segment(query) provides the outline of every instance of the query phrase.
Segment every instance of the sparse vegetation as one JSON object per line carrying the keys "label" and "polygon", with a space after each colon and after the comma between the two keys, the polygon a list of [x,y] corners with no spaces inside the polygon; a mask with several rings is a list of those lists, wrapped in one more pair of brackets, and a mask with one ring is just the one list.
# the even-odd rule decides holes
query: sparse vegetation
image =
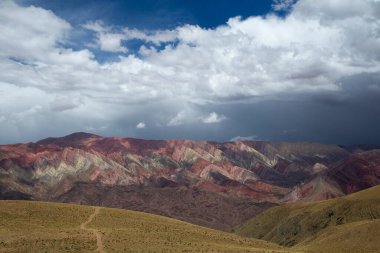
{"label": "sparse vegetation", "polygon": [[[100,232],[101,237],[105,252],[222,252],[285,252],[282,247],[260,240],[240,237],[232,234],[226,233],[155,215],[118,209],[102,208],[86,227]],[[92,232],[80,229],[80,225],[88,219],[90,215],[94,213],[95,207],[41,202],[23,201],[0,201],[0,252],[95,252],[97,248],[96,238]]]}
{"label": "sparse vegetation", "polygon": [[[270,209],[236,230],[239,235],[256,237],[257,239],[242,237],[236,235],[194,225],[173,219],[146,213],[117,209],[42,202],[24,201],[0,201],[0,253],[23,252],[53,253],[70,252],[139,252],[143,253],[178,252],[211,252],[228,253],[232,252],[281,253],[289,252],[306,253],[336,253],[357,252],[376,253],[380,251],[380,185],[379,186],[338,199],[317,202],[299,203],[278,207]],[[273,243],[278,243],[288,247],[283,247]]]}
{"label": "sparse vegetation", "polygon": [[261,240],[253,240],[214,230],[201,227],[172,219],[144,213],[114,209],[103,209],[91,224],[91,227],[99,229],[103,235],[103,242],[106,252],[267,252],[266,249],[277,250],[281,248]]}
{"label": "sparse vegetation", "polygon": [[272,208],[254,218],[235,230],[237,234],[245,236],[267,240],[286,246],[293,246],[292,249],[296,249],[308,252],[330,252],[334,253],[343,252],[380,252],[380,185],[372,188],[341,198],[317,202],[298,203]]}
{"label": "sparse vegetation", "polygon": [[89,216],[92,212],[93,208],[84,206],[66,205],[51,203],[24,201],[0,201],[0,252],[45,252],[49,253],[58,252],[93,252],[96,248],[96,241],[91,234],[87,233],[79,228],[79,224]]}

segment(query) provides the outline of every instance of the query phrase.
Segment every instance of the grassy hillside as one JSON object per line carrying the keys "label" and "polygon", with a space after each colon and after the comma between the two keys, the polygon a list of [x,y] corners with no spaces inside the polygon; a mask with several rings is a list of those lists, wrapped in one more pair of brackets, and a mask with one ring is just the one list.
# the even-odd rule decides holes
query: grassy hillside
{"label": "grassy hillside", "polygon": [[320,232],[315,236],[311,237],[308,241],[301,243],[293,248],[305,252],[315,253],[319,252],[328,253],[380,253],[380,244],[379,240],[380,236],[380,219],[376,220],[367,220],[349,223],[338,226],[334,226]]}
{"label": "grassy hillside", "polygon": [[309,252],[380,252],[380,185],[342,198],[316,202],[298,203],[272,208],[268,210],[236,229],[237,234],[245,236],[263,239],[287,246],[295,246],[291,249],[298,249]]}
{"label": "grassy hillside", "polygon": [[0,252],[62,252],[94,252],[96,249],[96,238],[86,231],[80,229],[79,225],[89,217],[93,212],[93,208],[84,206],[66,205],[51,203],[44,203],[24,201],[0,201]]}
{"label": "grassy hillside", "polygon": [[201,227],[172,219],[144,213],[117,209],[101,208],[64,204],[26,201],[0,201],[0,252],[108,252],[231,252],[289,252],[278,246],[261,240],[244,238],[235,235]]}

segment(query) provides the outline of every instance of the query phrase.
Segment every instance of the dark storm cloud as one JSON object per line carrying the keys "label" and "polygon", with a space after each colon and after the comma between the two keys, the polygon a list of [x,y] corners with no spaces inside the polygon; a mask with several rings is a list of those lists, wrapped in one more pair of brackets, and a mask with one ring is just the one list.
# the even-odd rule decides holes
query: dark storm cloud
{"label": "dark storm cloud", "polygon": [[78,131],[87,131],[108,136],[114,135],[158,139],[168,138],[203,139],[223,141],[235,138],[254,138],[277,141],[286,140],[294,141],[303,140],[340,143],[380,143],[378,132],[380,121],[380,42],[379,1],[372,0],[296,1],[275,1],[272,8],[286,13],[286,17],[272,12],[267,15],[247,17],[232,17],[224,24],[210,28],[189,24],[140,29],[107,22],[98,18],[89,18],[78,23],[41,7],[30,6],[26,0],[22,6],[8,0],[0,2],[0,90],[4,91],[0,103],[1,143],[31,140]]}

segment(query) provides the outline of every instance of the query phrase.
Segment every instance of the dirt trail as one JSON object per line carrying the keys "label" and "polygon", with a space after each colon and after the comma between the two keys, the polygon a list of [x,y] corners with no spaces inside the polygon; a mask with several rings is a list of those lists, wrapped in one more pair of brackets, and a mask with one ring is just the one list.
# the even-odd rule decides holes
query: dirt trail
{"label": "dirt trail", "polygon": [[97,229],[89,228],[86,227],[96,216],[99,212],[101,208],[99,207],[95,207],[94,213],[91,214],[87,220],[80,225],[80,228],[87,231],[91,232],[96,236],[97,242],[97,251],[100,253],[105,253],[104,248],[103,250],[103,245],[101,237],[101,234]]}

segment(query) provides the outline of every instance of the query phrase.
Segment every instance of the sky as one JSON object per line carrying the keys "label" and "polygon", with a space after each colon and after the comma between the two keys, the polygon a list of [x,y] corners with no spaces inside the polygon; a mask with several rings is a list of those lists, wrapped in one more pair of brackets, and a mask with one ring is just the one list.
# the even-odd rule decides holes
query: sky
{"label": "sky", "polygon": [[88,132],[106,136],[131,137],[149,139],[185,139],[223,141],[237,140],[308,141],[345,145],[360,144],[380,144],[380,0],[262,0],[258,1],[244,0],[237,1],[227,0],[180,1],[174,0],[93,0],[1,0],[0,5],[0,144],[34,141],[53,136],[62,136],[75,132]]}

